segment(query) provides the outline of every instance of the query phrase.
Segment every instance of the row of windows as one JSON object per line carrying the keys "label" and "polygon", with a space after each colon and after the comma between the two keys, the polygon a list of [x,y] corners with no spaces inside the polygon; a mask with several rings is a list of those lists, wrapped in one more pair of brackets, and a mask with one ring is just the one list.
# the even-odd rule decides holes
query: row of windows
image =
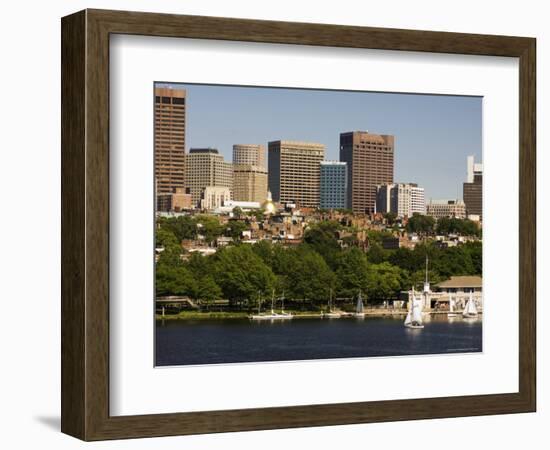
{"label": "row of windows", "polygon": [[185,105],[185,98],[177,97],[167,97],[163,96],[161,97],[159,96],[155,96],[155,102],[157,103],[170,104]]}

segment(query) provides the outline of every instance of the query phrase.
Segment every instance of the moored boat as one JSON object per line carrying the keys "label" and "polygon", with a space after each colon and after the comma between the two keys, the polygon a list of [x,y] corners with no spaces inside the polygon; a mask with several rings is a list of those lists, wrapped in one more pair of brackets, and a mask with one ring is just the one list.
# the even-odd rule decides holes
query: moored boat
{"label": "moored boat", "polygon": [[284,311],[284,293],[282,299],[282,306],[281,313],[275,313],[275,306],[274,289],[272,292],[271,309],[271,313],[261,313],[261,295],[259,298],[258,313],[248,317],[252,320],[283,320],[292,319],[293,315]]}
{"label": "moored boat", "polygon": [[362,296],[360,291],[358,295],[356,307],[356,312],[352,315],[357,318],[363,318],[365,317],[364,306]]}
{"label": "moored boat", "polygon": [[322,314],[322,317],[327,318],[338,318],[342,317],[340,312],[333,311],[332,306],[332,290],[331,288],[330,293],[328,305],[328,311],[327,311]]}
{"label": "moored boat", "polygon": [[404,325],[405,327],[413,329],[423,329],[424,327],[422,317],[422,299],[418,300],[415,295],[414,286],[412,289],[412,295],[411,306],[405,320]]}
{"label": "moored boat", "polygon": [[465,306],[462,314],[463,318],[470,319],[474,319],[478,317],[478,313],[476,305],[473,296],[472,292],[471,291],[469,297],[468,301]]}

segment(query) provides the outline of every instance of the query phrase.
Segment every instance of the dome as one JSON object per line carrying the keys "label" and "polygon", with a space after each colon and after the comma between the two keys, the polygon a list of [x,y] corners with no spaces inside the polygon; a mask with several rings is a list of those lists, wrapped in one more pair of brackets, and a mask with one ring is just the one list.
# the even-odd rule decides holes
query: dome
{"label": "dome", "polygon": [[266,200],[262,205],[262,207],[264,215],[270,215],[275,213],[276,212],[276,208],[274,203],[272,199],[272,195],[270,191],[268,191]]}

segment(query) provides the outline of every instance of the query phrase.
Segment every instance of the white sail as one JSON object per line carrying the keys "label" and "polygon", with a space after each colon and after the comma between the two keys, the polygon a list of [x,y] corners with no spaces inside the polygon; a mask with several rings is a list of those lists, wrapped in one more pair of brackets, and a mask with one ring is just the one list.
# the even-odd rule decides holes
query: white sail
{"label": "white sail", "polygon": [[451,313],[454,312],[454,308],[455,304],[454,303],[454,299],[449,294],[449,310]]}
{"label": "white sail", "polygon": [[361,293],[359,293],[357,301],[356,309],[356,313],[358,314],[362,314],[364,311],[363,301],[362,300]]}
{"label": "white sail", "polygon": [[421,306],[417,303],[413,303],[412,313],[411,320],[415,325],[421,325],[422,323],[422,313]]}
{"label": "white sail", "polygon": [[407,315],[405,320],[404,325],[410,325],[412,321],[411,320],[411,312],[409,311]]}
{"label": "white sail", "polygon": [[467,303],[465,307],[463,312],[463,316],[468,317],[476,317],[478,314],[477,308],[474,301],[472,293],[470,291],[470,295]]}

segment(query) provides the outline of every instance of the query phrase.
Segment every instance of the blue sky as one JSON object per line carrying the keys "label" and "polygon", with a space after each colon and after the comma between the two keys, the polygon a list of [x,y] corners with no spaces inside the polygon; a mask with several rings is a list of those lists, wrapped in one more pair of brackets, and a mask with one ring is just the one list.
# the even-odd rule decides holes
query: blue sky
{"label": "blue sky", "polygon": [[466,177],[466,155],[475,155],[476,162],[482,162],[482,97],[403,94],[230,86],[171,83],[161,84],[187,89],[187,107],[186,150],[193,147],[215,147],[231,162],[232,144],[240,143],[266,144],[272,140],[301,140],[325,144],[325,159],[339,160],[339,132],[363,130],[379,134],[393,134],[395,138],[395,182],[415,182],[426,189],[426,199],[462,198],[462,184]]}

